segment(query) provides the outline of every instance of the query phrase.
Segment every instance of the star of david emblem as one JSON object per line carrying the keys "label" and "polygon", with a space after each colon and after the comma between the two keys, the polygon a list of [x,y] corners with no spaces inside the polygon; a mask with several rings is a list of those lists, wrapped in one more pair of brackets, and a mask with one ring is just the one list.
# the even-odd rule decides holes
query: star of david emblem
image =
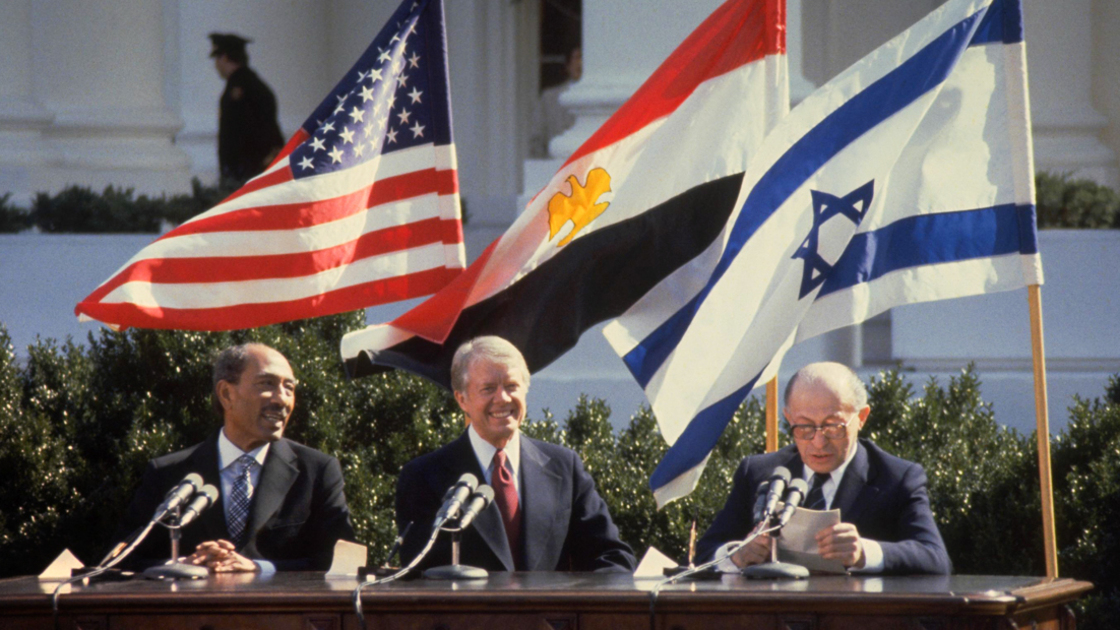
{"label": "star of david emblem", "polygon": [[800,300],[824,283],[832,267],[819,253],[820,230],[824,223],[838,215],[842,215],[858,226],[870,206],[874,193],[872,180],[842,197],[815,190],[810,191],[813,203],[813,224],[808,234],[792,258],[805,260],[799,296]]}

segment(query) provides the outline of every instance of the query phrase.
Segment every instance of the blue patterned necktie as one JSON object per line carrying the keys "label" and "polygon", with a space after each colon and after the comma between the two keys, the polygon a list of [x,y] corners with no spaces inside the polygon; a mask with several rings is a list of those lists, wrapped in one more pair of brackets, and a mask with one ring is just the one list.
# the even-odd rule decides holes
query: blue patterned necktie
{"label": "blue patterned necktie", "polygon": [[814,474],[812,485],[804,504],[805,509],[822,510],[826,509],[826,501],[823,492],[823,485],[829,479],[829,475]]}
{"label": "blue patterned necktie", "polygon": [[254,458],[246,453],[236,460],[237,474],[231,489],[228,529],[234,544],[240,548],[244,542],[245,533],[251,500],[250,474],[254,466],[259,465]]}

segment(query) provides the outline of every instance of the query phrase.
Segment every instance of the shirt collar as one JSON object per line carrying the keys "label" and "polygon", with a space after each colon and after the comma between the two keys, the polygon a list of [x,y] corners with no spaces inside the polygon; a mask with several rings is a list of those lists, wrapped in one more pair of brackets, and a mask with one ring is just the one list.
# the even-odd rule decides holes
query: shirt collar
{"label": "shirt collar", "polygon": [[[484,471],[489,470],[493,458],[498,449],[479,435],[472,424],[468,429],[468,434],[472,447],[481,466]],[[518,431],[504,449],[510,466],[515,477],[519,471],[520,447],[520,432]]]}
{"label": "shirt collar", "polygon": [[[246,452],[242,450],[231,442],[227,436],[223,426],[218,439],[219,470],[224,470],[233,463]],[[271,443],[267,443],[246,453],[255,459],[259,465],[263,466]]]}

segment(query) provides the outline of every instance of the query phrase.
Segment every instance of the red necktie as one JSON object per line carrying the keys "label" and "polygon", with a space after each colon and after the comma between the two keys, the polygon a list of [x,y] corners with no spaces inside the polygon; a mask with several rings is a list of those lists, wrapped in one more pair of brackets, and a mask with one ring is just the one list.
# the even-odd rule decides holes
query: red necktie
{"label": "red necktie", "polygon": [[515,566],[520,567],[521,563],[521,550],[520,543],[522,518],[517,491],[512,475],[506,465],[507,456],[504,450],[498,450],[494,456],[491,483],[495,493],[495,501],[501,514]]}

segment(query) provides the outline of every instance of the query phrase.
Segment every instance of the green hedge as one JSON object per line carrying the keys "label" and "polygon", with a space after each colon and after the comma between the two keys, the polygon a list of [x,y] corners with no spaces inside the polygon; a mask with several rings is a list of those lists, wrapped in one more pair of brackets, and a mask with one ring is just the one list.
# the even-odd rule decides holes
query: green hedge
{"label": "green hedge", "polygon": [[1086,178],[1074,178],[1068,173],[1055,174],[1040,171],[1036,176],[1036,193],[1037,223],[1039,228],[1120,229],[1120,193]]}
{"label": "green hedge", "polygon": [[172,196],[150,197],[146,195],[135,196],[133,189],[109,186],[99,193],[86,186],[69,186],[54,195],[42,192],[35,194],[30,210],[23,210],[10,203],[10,193],[0,198],[0,233],[20,232],[33,226],[46,233],[157,233],[166,225],[176,225],[211,208],[237,189],[236,185],[226,181],[216,186],[204,186],[196,177],[192,182],[192,193]]}
{"label": "green hedge", "polygon": [[[289,358],[301,384],[288,436],[340,457],[359,540],[369,545],[372,560],[381,562],[395,534],[392,514],[396,472],[411,458],[447,442],[462,430],[463,418],[449,394],[422,380],[399,372],[346,381],[338,355],[340,335],[364,324],[361,312],[233,333],[193,333],[137,330],[91,335],[87,346],[41,342],[30,347],[26,361],[18,363],[6,332],[0,327],[0,479],[0,577],[38,572],[66,546],[89,564],[99,559],[148,459],[200,441],[219,425],[209,410],[210,358],[220,346],[252,339],[273,345]],[[930,380],[918,394],[897,372],[885,372],[869,384],[872,411],[865,433],[890,451],[922,463],[929,472],[931,501],[957,573],[1044,575],[1035,439],[1000,427],[980,394],[980,379],[968,369],[945,384]],[[696,492],[658,512],[646,484],[666,449],[649,410],[642,410],[617,434],[611,430],[609,407],[601,401],[580,399],[561,421],[548,413],[527,423],[526,433],[573,447],[582,454],[621,531],[639,555],[651,544],[673,557],[684,558],[692,518],[704,530],[726,499],[735,467],[743,455],[763,451],[763,408],[753,397],[741,407],[714,451]],[[1120,438],[1120,380],[1112,378],[1101,401],[1074,400],[1070,426],[1051,441],[1061,575],[1091,580],[1099,588],[1078,606],[1083,628],[1106,628],[1120,610]]]}
{"label": "green hedge", "polygon": [[10,202],[11,196],[11,192],[0,196],[0,233],[13,233],[22,231],[30,227],[32,223],[28,212],[16,206]]}

